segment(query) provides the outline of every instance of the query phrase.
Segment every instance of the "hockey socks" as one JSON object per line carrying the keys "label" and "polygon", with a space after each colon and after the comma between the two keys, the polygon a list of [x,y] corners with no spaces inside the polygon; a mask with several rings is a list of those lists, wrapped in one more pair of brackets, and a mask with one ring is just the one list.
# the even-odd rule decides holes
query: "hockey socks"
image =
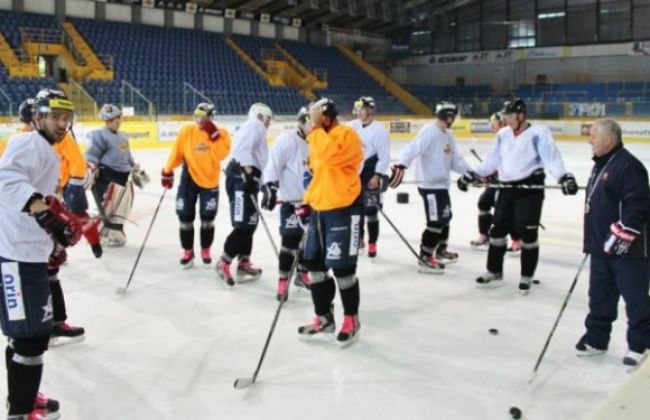
{"label": "hockey socks", "polygon": [[42,355],[33,357],[24,357],[16,354],[12,348],[7,345],[6,352],[6,359],[8,383],[8,415],[29,414],[34,408],[43,370]]}

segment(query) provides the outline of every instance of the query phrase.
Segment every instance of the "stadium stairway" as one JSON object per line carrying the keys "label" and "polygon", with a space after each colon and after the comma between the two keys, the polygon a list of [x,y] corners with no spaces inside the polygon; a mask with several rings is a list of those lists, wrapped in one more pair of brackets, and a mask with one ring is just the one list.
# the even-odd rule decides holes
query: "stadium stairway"
{"label": "stadium stairway", "polygon": [[280,75],[268,72],[264,69],[234,40],[230,37],[225,37],[225,43],[234,50],[237,55],[258,74],[267,81],[270,86],[276,87],[285,86],[285,84]]}
{"label": "stadium stairway", "polygon": [[38,65],[31,63],[24,63],[20,61],[2,33],[0,33],[0,60],[7,70],[10,77],[38,77]]}
{"label": "stadium stairway", "polygon": [[80,57],[86,66],[86,73],[84,79],[107,80],[114,80],[114,75],[113,71],[110,67],[110,57],[105,57],[109,60],[105,60],[106,64],[99,57],[81,35],[75,26],[72,22],[62,22],[61,27],[72,45],[72,48],[79,52]]}

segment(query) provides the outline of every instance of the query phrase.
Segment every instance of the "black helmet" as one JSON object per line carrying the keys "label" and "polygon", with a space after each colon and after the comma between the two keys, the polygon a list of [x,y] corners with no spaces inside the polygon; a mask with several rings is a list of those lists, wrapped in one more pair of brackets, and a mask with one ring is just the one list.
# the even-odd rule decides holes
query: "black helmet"
{"label": "black helmet", "polygon": [[34,106],[36,102],[34,98],[28,98],[21,103],[19,107],[19,120],[26,124],[30,124],[32,121],[34,110]]}
{"label": "black helmet", "polygon": [[450,102],[444,101],[437,104],[435,108],[435,113],[438,118],[445,120],[449,117],[455,118],[458,114],[458,110],[455,104]]}
{"label": "black helmet", "polygon": [[215,108],[213,104],[203,102],[205,103],[199,103],[196,108],[194,112],[194,116],[200,117],[204,116],[213,117],[215,114]]}
{"label": "black helmet", "polygon": [[47,89],[43,89],[35,96],[35,106],[34,113],[45,114],[53,111],[54,110],[62,110],[72,112],[74,111],[74,105],[72,101],[68,100],[67,96],[61,90]]}
{"label": "black helmet", "polygon": [[369,108],[374,110],[376,108],[376,104],[374,98],[369,96],[362,96],[354,102],[353,110],[356,111],[362,108]]}
{"label": "black helmet", "polygon": [[322,110],[322,114],[331,118],[334,119],[338,116],[338,111],[335,104],[333,100],[328,98],[324,97],[316,101],[313,105],[320,105]]}
{"label": "black helmet", "polygon": [[527,110],[526,105],[522,99],[518,98],[513,99],[515,100],[504,102],[501,113],[506,114],[512,114],[523,113],[525,114]]}

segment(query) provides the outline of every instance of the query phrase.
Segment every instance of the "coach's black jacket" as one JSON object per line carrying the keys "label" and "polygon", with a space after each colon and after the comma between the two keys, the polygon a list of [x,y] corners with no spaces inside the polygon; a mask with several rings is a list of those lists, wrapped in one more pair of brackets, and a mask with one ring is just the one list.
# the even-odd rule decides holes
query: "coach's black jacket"
{"label": "coach's black jacket", "polygon": [[[620,144],[606,155],[599,158],[594,157],[595,164],[586,191],[586,200],[591,195],[588,207],[590,211],[585,213],[584,222],[584,252],[590,254],[594,257],[605,257],[604,244],[609,236],[611,224],[618,221],[625,227],[641,233],[631,246],[629,252],[622,258],[647,258],[650,252],[649,248],[648,227],[650,215],[650,188],[648,184],[648,174],[643,164]],[[596,183],[599,173],[600,181]]]}

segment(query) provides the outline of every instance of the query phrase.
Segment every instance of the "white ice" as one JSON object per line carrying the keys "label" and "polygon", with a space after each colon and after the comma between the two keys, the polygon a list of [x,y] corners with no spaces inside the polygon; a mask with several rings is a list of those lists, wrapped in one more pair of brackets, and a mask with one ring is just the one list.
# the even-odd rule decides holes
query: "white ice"
{"label": "white ice", "polygon": [[[311,320],[313,315],[310,294],[291,289],[289,302],[284,307],[257,383],[246,391],[232,389],[235,378],[252,376],[276,308],[277,262],[267,236],[260,225],[255,236],[253,261],[265,270],[261,281],[228,288],[221,284],[212,268],[198,267],[183,272],[179,265],[180,249],[173,191],[166,195],[127,296],[116,295],[115,289],[125,284],[162,191],[158,175],[169,151],[135,151],[136,160],[152,175],[152,183],[136,195],[133,216],[139,225],[127,224],[128,245],[122,249],[106,249],[102,260],[95,260],[85,242],[69,251],[69,262],[61,274],[70,322],[86,327],[86,342],[51,349],[47,354],[42,391],[60,400],[62,419],[387,419],[507,419],[510,406],[520,407],[526,419],[585,419],[629,377],[620,361],[626,349],[624,306],[620,306],[621,319],[615,324],[609,354],[593,359],[576,358],[573,346],[583,332],[583,322],[587,309],[588,269],[583,272],[533,384],[526,383],[581,261],[583,196],[565,197],[557,190],[547,191],[542,220],[547,229],[540,231],[541,256],[536,278],[541,281],[526,298],[517,293],[519,258],[506,257],[504,282],[499,288],[477,289],[474,278],[484,272],[486,253],[470,249],[468,242],[477,235],[476,204],[480,190],[463,193],[451,186],[453,213],[450,249],[460,252],[460,261],[441,276],[418,274],[413,255],[383,219],[376,262],[361,257],[358,270],[361,287],[361,337],[352,347],[341,349],[332,344],[310,344],[297,339],[296,327]],[[385,195],[385,211],[415,248],[424,225],[423,205],[413,185],[398,188],[411,194],[409,205],[397,204],[394,189]],[[576,174],[580,184],[585,185],[592,163],[587,143],[558,143],[568,169]],[[213,257],[217,259],[230,228],[225,190],[220,197]],[[472,148],[485,157],[489,146],[488,140],[467,140],[458,142],[469,163],[475,162],[468,149]],[[650,145],[630,144],[629,149],[644,162],[650,162]],[[277,241],[277,212],[264,214]],[[335,302],[337,321],[341,324],[342,310],[338,296]],[[393,142],[391,152],[395,159],[404,142]],[[488,333],[490,327],[500,330],[496,337]],[[6,394],[6,383],[1,381],[0,394]]]}

